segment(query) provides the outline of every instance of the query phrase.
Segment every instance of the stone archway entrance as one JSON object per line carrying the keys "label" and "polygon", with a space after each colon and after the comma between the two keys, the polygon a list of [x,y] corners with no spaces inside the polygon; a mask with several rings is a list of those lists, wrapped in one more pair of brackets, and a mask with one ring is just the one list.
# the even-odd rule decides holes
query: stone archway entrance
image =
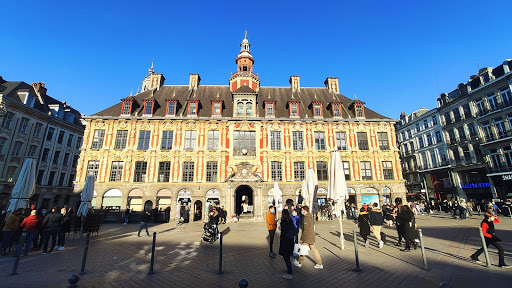
{"label": "stone archway entrance", "polygon": [[241,185],[236,188],[235,193],[235,210],[237,215],[243,216],[247,216],[254,217],[254,191],[250,186],[246,185]]}

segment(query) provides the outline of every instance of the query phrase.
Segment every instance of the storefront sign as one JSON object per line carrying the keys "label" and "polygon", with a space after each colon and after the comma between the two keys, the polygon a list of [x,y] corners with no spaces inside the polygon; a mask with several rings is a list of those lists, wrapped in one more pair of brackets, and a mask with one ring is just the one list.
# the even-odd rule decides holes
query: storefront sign
{"label": "storefront sign", "polygon": [[472,184],[463,184],[460,186],[464,189],[479,188],[483,188],[490,187],[490,184],[488,183],[474,183]]}
{"label": "storefront sign", "polygon": [[512,180],[512,174],[507,174],[509,175],[502,175],[503,180]]}

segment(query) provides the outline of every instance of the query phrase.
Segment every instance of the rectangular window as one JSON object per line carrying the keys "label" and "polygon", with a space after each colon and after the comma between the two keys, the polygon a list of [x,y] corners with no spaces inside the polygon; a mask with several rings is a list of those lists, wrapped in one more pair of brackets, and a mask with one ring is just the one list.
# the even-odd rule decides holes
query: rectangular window
{"label": "rectangular window", "polygon": [[87,162],[89,163],[88,164],[87,175],[94,175],[95,179],[97,179],[97,176],[99,171],[100,161],[95,160],[91,160]]}
{"label": "rectangular window", "polygon": [[163,131],[162,134],[161,149],[164,150],[171,150],[173,146],[173,131],[169,130],[167,131]]}
{"label": "rectangular window", "polygon": [[70,155],[69,153],[65,153],[62,165],[65,167],[68,167],[69,163],[69,159]]}
{"label": "rectangular window", "polygon": [[7,112],[5,116],[3,118],[2,124],[2,128],[11,129],[11,125],[14,115],[15,114],[11,112]]}
{"label": "rectangular window", "polygon": [[62,144],[64,139],[65,133],[64,131],[60,131],[59,134],[57,142],[58,144]]}
{"label": "rectangular window", "polygon": [[393,175],[393,171],[392,162],[390,161],[383,161],[382,164],[383,170],[383,174],[384,180],[392,180],[394,179]]}
{"label": "rectangular window", "polygon": [[150,145],[150,143],[151,131],[147,130],[141,130],[139,133],[139,139],[138,146],[138,150],[148,150]]}
{"label": "rectangular window", "polygon": [[415,125],[415,129],[417,133],[418,132],[420,131],[420,126],[417,122]]}
{"label": "rectangular window", "polygon": [[183,162],[182,178],[182,182],[193,182],[194,180],[194,162]]}
{"label": "rectangular window", "polygon": [[315,104],[313,105],[314,111],[314,116],[317,117],[322,116],[322,105],[320,104]]}
{"label": "rectangular window", "polygon": [[218,150],[219,144],[219,131],[215,130],[211,130],[209,131],[208,132],[208,150],[209,150],[213,151]]}
{"label": "rectangular window", "polygon": [[485,108],[483,98],[482,100],[476,101],[475,104],[476,111],[478,116],[481,116],[486,114],[487,113]]}
{"label": "rectangular window", "polygon": [[369,150],[368,142],[367,137],[367,133],[365,132],[357,132],[357,134],[358,146],[359,150]]}
{"label": "rectangular window", "polygon": [[120,161],[113,161],[111,167],[110,178],[110,182],[117,182],[122,181],[122,177],[123,171],[124,162]]}
{"label": "rectangular window", "polygon": [[459,122],[461,120],[461,116],[460,112],[458,108],[455,108],[453,111],[454,118],[454,122]]}
{"label": "rectangular window", "polygon": [[256,156],[256,142],[255,137],[256,133],[253,131],[234,131],[234,145],[233,150],[235,156]]}
{"label": "rectangular window", "polygon": [[217,175],[218,171],[217,162],[215,161],[207,161],[206,166],[206,182],[217,182]]}
{"label": "rectangular window", "polygon": [[74,174],[70,174],[70,177],[68,178],[68,182],[67,186],[69,187],[73,187],[73,183],[75,176]]}
{"label": "rectangular window", "polygon": [[327,162],[323,161],[317,161],[316,163],[317,169],[317,173],[318,181],[327,181],[328,179],[328,173],[327,166]]}
{"label": "rectangular window", "polygon": [[412,134],[411,130],[407,130],[408,139],[412,138]]}
{"label": "rectangular window", "polygon": [[472,117],[472,115],[469,103],[467,103],[462,106],[464,115],[464,118],[467,119]]}
{"label": "rectangular window", "polygon": [[51,171],[49,175],[48,181],[47,185],[49,186],[53,186],[55,178],[56,171]]}
{"label": "rectangular window", "polygon": [[428,146],[433,145],[433,141],[432,136],[429,132],[426,136],[427,142],[427,144]]}
{"label": "rectangular window", "polygon": [[281,135],[280,131],[271,131],[270,143],[271,149],[272,150],[281,150]]}
{"label": "rectangular window", "polygon": [[73,158],[72,167],[75,168],[77,167],[78,159],[79,161],[79,156],[77,155],[76,154]]}
{"label": "rectangular window", "polygon": [[282,162],[274,161],[272,161],[271,164],[271,181],[282,181]]}
{"label": "rectangular window", "polygon": [[124,115],[128,115],[132,112],[130,111],[131,109],[131,101],[124,101],[123,104],[122,114]]}
{"label": "rectangular window", "polygon": [[432,123],[433,125],[437,125],[438,121],[437,120],[437,116],[432,116]]}
{"label": "rectangular window", "polygon": [[344,132],[336,132],[336,139],[337,149],[340,150],[347,150],[346,139],[346,133]]}
{"label": "rectangular window", "polygon": [[7,182],[14,182],[15,180],[15,176],[17,169],[17,167],[15,166],[9,166],[7,170],[6,179],[7,177]]}
{"label": "rectangular window", "polygon": [[439,131],[435,131],[435,132],[436,143],[440,143],[444,140],[442,140],[441,132]]}
{"label": "rectangular window", "polygon": [[502,165],[500,154],[498,149],[492,149],[490,150],[490,154],[492,165],[492,167],[495,169],[499,169],[503,166]]}
{"label": "rectangular window", "polygon": [[314,131],[315,141],[315,146],[316,150],[322,151],[320,150],[325,150],[325,134],[324,132],[320,132],[316,131],[315,133]]}
{"label": "rectangular window", "polygon": [[101,129],[96,129],[94,132],[94,134],[91,148],[94,149],[101,149],[103,145],[104,140],[105,130]]}
{"label": "rectangular window", "polygon": [[44,170],[39,170],[38,173],[36,181],[37,186],[38,185],[42,185],[43,178],[45,174],[45,170],[43,169]]}
{"label": "rectangular window", "polygon": [[195,102],[189,102],[189,115],[197,115],[197,102],[193,101]]}
{"label": "rectangular window", "polygon": [[171,115],[173,116],[175,115],[176,107],[176,102],[174,101],[168,101],[167,104],[167,115]]}
{"label": "rectangular window", "polygon": [[67,147],[72,147],[72,143],[74,138],[74,135],[73,134],[69,134],[68,136],[67,143]]}
{"label": "rectangular window", "polygon": [[275,116],[274,113],[274,104],[276,103],[272,102],[267,102],[265,103],[266,107],[266,116],[269,117]]}
{"label": "rectangular window", "polygon": [[294,162],[294,180],[296,181],[300,181],[305,180],[305,162]]}
{"label": "rectangular window", "polygon": [[350,175],[350,163],[348,161],[344,161],[342,162],[343,166],[343,170],[345,175],[345,180],[347,181],[351,180]]}
{"label": "rectangular window", "polygon": [[120,150],[125,149],[127,144],[128,130],[118,130],[116,136],[115,144],[114,148]]}
{"label": "rectangular window", "polygon": [[424,141],[422,137],[421,136],[417,138],[418,140],[418,144],[419,148],[423,148],[424,146]]}
{"label": "rectangular window", "polygon": [[28,118],[22,117],[20,123],[19,129],[19,133],[24,134],[26,134],[27,130],[27,128],[29,120]]}
{"label": "rectangular window", "polygon": [[76,147],[74,148],[79,149],[80,149],[82,145],[82,137],[79,137],[77,138]]}
{"label": "rectangular window", "polygon": [[189,150],[191,149],[195,149],[196,145],[196,131],[191,130],[187,130],[186,132],[185,130],[185,146],[184,148]]}
{"label": "rectangular window", "polygon": [[428,120],[426,119],[424,119],[423,122],[424,129],[427,129],[428,127]]}
{"label": "rectangular window", "polygon": [[363,108],[361,105],[355,105],[356,113],[356,117],[360,118],[363,117],[364,117]]}
{"label": "rectangular window", "polygon": [[494,134],[492,132],[492,128],[489,124],[488,122],[484,122],[483,124],[482,122],[482,129],[484,133],[484,136],[486,141],[490,141],[495,140],[494,138]]}
{"label": "rectangular window", "polygon": [[162,162],[159,162],[158,178],[158,182],[168,182],[170,181],[171,163],[170,161],[166,161]]}
{"label": "rectangular window", "polygon": [[378,144],[380,149],[383,150],[389,150],[389,147],[388,136],[387,132],[379,132],[377,133],[378,139]]}
{"label": "rectangular window", "polygon": [[134,178],[134,182],[145,182],[146,178],[147,166],[147,162],[143,161],[136,161],[135,163]]}
{"label": "rectangular window", "polygon": [[55,130],[55,128],[51,127],[49,127],[48,130],[46,140],[50,142],[53,141],[53,137]]}
{"label": "rectangular window", "polygon": [[501,101],[504,107],[507,107],[511,105],[511,102],[512,100],[510,87],[504,87],[499,90]]}
{"label": "rectangular window", "polygon": [[509,169],[512,168],[512,148],[510,146],[506,146],[504,147],[503,148],[503,155],[505,159],[506,164]]}
{"label": "rectangular window", "polygon": [[295,151],[299,151],[304,150],[303,132],[301,131],[294,131],[292,132],[293,144],[293,150]]}
{"label": "rectangular window", "polygon": [[464,128],[465,127],[461,126],[457,128],[457,131],[459,135],[459,139],[462,141],[465,141],[467,139],[466,136],[464,129]]}
{"label": "rectangular window", "polygon": [[504,138],[506,135],[506,130],[504,121],[500,118],[496,118],[495,120],[494,118],[494,124],[495,128],[498,138]]}
{"label": "rectangular window", "polygon": [[[28,156],[29,157],[34,157],[36,154],[37,150],[37,146],[36,145],[32,145],[29,147]],[[0,152],[2,147],[0,145]]]}
{"label": "rectangular window", "polygon": [[153,102],[151,101],[145,101],[145,106],[144,115],[150,115],[152,114],[153,106]]}
{"label": "rectangular window", "polygon": [[66,173],[61,173],[59,180],[59,182],[58,186],[62,187],[63,185],[64,187],[64,182]]}
{"label": "rectangular window", "polygon": [[298,117],[299,115],[299,103],[290,103],[290,116],[293,117]]}
{"label": "rectangular window", "polygon": [[213,115],[220,116],[221,114],[221,104],[223,103],[219,102],[214,102],[213,105]]}
{"label": "rectangular window", "polygon": [[55,151],[53,159],[53,164],[58,165],[59,163],[61,151]]}
{"label": "rectangular window", "polygon": [[492,93],[491,93],[486,96],[488,101],[488,106],[489,104],[490,111],[495,111],[497,109],[498,105],[496,97],[496,94]]}
{"label": "rectangular window", "polygon": [[23,144],[24,143],[20,141],[16,141],[13,148],[12,152],[12,156],[15,157],[19,157],[21,156],[21,152]]}
{"label": "rectangular window", "polygon": [[341,104],[339,103],[334,103],[333,106],[333,116],[336,117],[341,117],[342,115]]}
{"label": "rectangular window", "polygon": [[361,170],[362,180],[372,180],[372,176],[371,163],[370,161],[362,161],[361,164]]}
{"label": "rectangular window", "polygon": [[37,123],[36,122],[35,127],[33,134],[34,137],[39,138],[41,137],[41,133],[43,124],[41,123]]}
{"label": "rectangular window", "polygon": [[48,161],[50,149],[46,148],[43,151],[41,158],[41,161],[45,163],[49,162]]}
{"label": "rectangular window", "polygon": [[475,127],[473,123],[468,123],[468,125],[467,126],[470,138],[476,137],[476,133],[477,133],[475,129]]}

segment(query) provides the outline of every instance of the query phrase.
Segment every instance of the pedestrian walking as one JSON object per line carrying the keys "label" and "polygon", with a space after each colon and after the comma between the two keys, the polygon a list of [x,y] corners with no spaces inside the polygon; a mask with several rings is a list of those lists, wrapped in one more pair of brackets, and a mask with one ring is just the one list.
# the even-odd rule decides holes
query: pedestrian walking
{"label": "pedestrian walking", "polygon": [[285,262],[287,269],[287,273],[281,277],[288,280],[292,280],[292,267],[290,258],[293,253],[294,249],[294,241],[297,231],[295,228],[293,221],[287,209],[283,209],[282,213],[282,217],[280,223],[280,230],[281,230],[279,251],[278,252],[283,258]]}
{"label": "pedestrian walking", "polygon": [[15,234],[18,229],[20,222],[20,214],[23,209],[19,209],[15,211],[14,211],[7,217],[6,222],[3,228],[2,233],[2,238],[1,251],[2,255],[4,255],[8,254],[12,245],[13,240]]}
{"label": "pedestrian walking", "polygon": [[36,210],[32,210],[29,217],[25,218],[20,225],[20,229],[27,229],[27,236],[25,240],[27,244],[19,242],[14,254],[17,256],[20,251],[23,247],[21,246],[25,245],[23,256],[27,256],[30,250],[32,243],[39,233],[42,223],[42,219],[36,215]]}
{"label": "pedestrian walking", "polygon": [[61,228],[58,235],[58,239],[57,246],[53,248],[59,250],[57,251],[62,251],[65,247],[65,242],[66,234],[70,232],[71,228],[71,213],[66,212],[66,208],[62,208],[61,210],[62,218],[62,223]]}
{"label": "pedestrian walking", "polygon": [[[59,211],[58,207],[54,206],[51,213],[46,216],[43,221],[44,241],[42,254],[48,254],[53,252],[55,246],[56,246],[58,234],[61,228],[63,215]],[[50,250],[48,250],[48,246],[50,238],[52,239],[52,244],[51,242]]]}
{"label": "pedestrian walking", "polygon": [[398,222],[398,218],[397,217],[400,210],[403,206],[402,201],[402,199],[397,197],[396,199],[395,197],[395,207],[393,210],[393,216],[395,220],[396,227],[398,238],[398,242],[397,240],[396,246],[401,246],[402,244],[402,240],[404,237],[404,232],[405,226],[402,226],[401,223]]}
{"label": "pedestrian walking", "polygon": [[140,219],[140,223],[138,232],[137,236],[140,237],[140,232],[144,227],[147,234],[147,236],[150,236],[148,229],[148,224],[147,224],[151,219],[151,213],[149,210],[144,210]]}
{"label": "pedestrian walking", "polygon": [[[486,246],[488,247],[492,245],[498,250],[499,262],[498,266],[504,268],[508,268],[512,267],[508,265],[504,262],[504,249],[497,243],[502,241],[495,234],[495,229],[494,224],[500,223],[498,216],[494,215],[490,212],[485,213],[483,221],[481,222],[481,226],[485,241]],[[479,261],[478,257],[485,249],[482,247],[469,257],[475,261]]]}
{"label": "pedestrian walking", "polygon": [[383,247],[384,243],[382,236],[386,237],[385,236],[382,231],[382,227],[384,223],[384,218],[382,210],[378,209],[378,204],[374,202],[373,206],[375,206],[369,214],[369,218],[371,227],[371,230],[376,238],[378,242],[378,247],[381,248]]}
{"label": "pedestrian walking", "polygon": [[397,227],[400,227],[400,232],[405,241],[406,247],[400,251],[406,252],[410,251],[411,244],[415,244],[414,240],[414,234],[415,230],[414,223],[414,214],[410,207],[405,205],[398,205],[398,210],[396,218],[397,223]]}
{"label": "pedestrian walking", "polygon": [[[315,230],[314,226],[313,215],[309,211],[309,206],[302,206],[301,212],[303,216],[303,220],[301,223],[302,233],[300,238],[300,242],[302,245],[309,246],[309,248],[314,254],[317,262],[313,268],[319,269],[323,269],[322,260],[318,251],[315,246]],[[293,264],[298,267],[301,267],[305,256],[301,255],[298,261],[295,260]]]}
{"label": "pedestrian walking", "polygon": [[165,208],[164,213],[164,221],[165,223],[169,223],[170,219],[170,213],[171,209],[169,205]]}
{"label": "pedestrian walking", "polygon": [[124,217],[124,221],[123,225],[127,225],[129,221],[129,216],[131,213],[131,211],[130,206],[127,206],[127,207],[124,213],[123,212]]}
{"label": "pedestrian walking", "polygon": [[360,209],[360,212],[358,218],[358,226],[360,230],[360,234],[363,239],[365,243],[364,245],[367,249],[369,246],[369,242],[368,237],[370,234],[370,223],[368,211],[367,213],[364,207]]}
{"label": "pedestrian walking", "polygon": [[273,252],[273,244],[276,228],[277,230],[277,223],[275,219],[275,207],[271,204],[268,211],[266,215],[266,221],[268,230],[269,244],[269,257],[273,258],[277,255]]}
{"label": "pedestrian walking", "polygon": [[292,211],[292,214],[291,218],[295,229],[294,244],[293,256],[298,256],[298,251],[299,247],[298,242],[298,235],[299,231],[300,219],[298,209],[296,209]]}

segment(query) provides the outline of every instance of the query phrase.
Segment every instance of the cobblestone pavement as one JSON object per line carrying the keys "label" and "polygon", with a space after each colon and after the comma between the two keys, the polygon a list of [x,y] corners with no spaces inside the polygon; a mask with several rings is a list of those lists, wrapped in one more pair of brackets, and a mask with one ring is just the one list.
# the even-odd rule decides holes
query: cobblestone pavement
{"label": "cobblestone pavement", "polygon": [[[358,249],[362,272],[353,272],[355,261],[352,231],[358,227],[350,220],[344,220],[345,250],[340,250],[338,221],[317,221],[317,243],[324,265],[324,270],[313,269],[314,259],[307,259],[301,268],[293,267],[293,281],[281,279],[286,270],[283,259],[279,256],[274,259],[268,258],[267,232],[265,222],[244,222],[221,225],[220,229],[224,231],[223,246],[223,274],[218,274],[219,241],[213,244],[199,244],[203,223],[191,223],[178,227],[173,223],[150,226],[150,233],[157,232],[156,258],[153,275],[147,275],[150,261],[152,237],[136,235],[138,225],[104,224],[98,236],[91,237],[85,273],[78,282],[78,287],[238,287],[239,278],[247,278],[251,287],[378,287],[438,287],[442,281],[454,287],[483,287],[491,282],[495,287],[509,287],[512,280],[512,269],[503,269],[496,266],[498,261],[496,250],[490,248],[490,255],[493,266],[487,269],[484,263],[477,263],[470,260],[468,256],[481,246],[478,229],[481,217],[476,216],[463,220],[452,219],[445,213],[428,216],[417,215],[417,224],[423,231],[429,270],[424,270],[420,249],[402,253],[396,245],[396,230],[386,227],[382,230],[388,235],[388,243],[380,250],[372,235],[369,249],[364,247],[360,238]],[[18,269],[19,275],[8,276],[14,261],[12,257],[0,257],[0,287],[68,287],[67,278],[80,270],[85,239],[69,238],[65,250],[46,255],[33,252],[27,257],[22,257]],[[512,219],[502,217],[502,223],[497,225],[497,234],[504,242],[506,261],[512,265]],[[280,236],[276,235],[274,250],[278,250]],[[479,258],[484,262],[484,254]]]}

